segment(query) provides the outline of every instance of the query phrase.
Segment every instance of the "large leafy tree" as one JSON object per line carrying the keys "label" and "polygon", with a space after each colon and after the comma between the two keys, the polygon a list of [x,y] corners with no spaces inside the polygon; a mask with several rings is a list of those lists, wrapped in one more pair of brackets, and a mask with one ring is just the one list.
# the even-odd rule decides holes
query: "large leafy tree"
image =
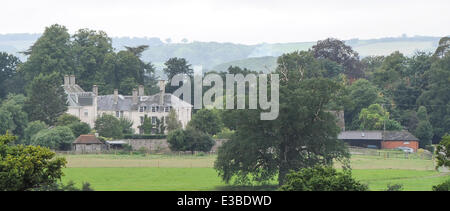
{"label": "large leafy tree", "polygon": [[0,99],[4,98],[8,93],[9,92],[13,92],[14,90],[9,87],[13,83],[9,83],[13,81],[17,82],[17,77],[19,77],[19,73],[17,71],[17,66],[22,63],[18,60],[20,59],[15,56],[4,52],[0,52]]}
{"label": "large leafy tree", "polygon": [[[26,100],[25,96],[21,95],[22,94],[18,95],[9,94],[6,100],[1,104],[0,108],[0,112],[10,113],[9,114],[11,118],[12,122],[7,121],[6,119],[6,125],[10,124],[10,128],[6,128],[7,129],[15,135],[21,137],[19,138],[23,138],[24,130],[27,126],[28,122],[28,116],[26,112],[25,112],[23,108]],[[2,132],[6,131],[4,127]]]}
{"label": "large leafy tree", "polygon": [[[334,160],[346,160],[348,153],[344,143],[338,140],[337,136],[340,130],[336,123],[336,118],[328,110],[327,105],[338,97],[339,90],[343,88],[338,82],[320,77],[308,78],[311,73],[301,71],[297,68],[292,68],[279,64],[277,71],[280,75],[280,109],[278,119],[271,121],[260,121],[260,114],[263,110],[238,110],[236,131],[231,140],[225,143],[219,148],[218,157],[215,163],[215,168],[224,181],[229,182],[233,180],[239,183],[247,183],[251,181],[266,182],[278,175],[278,179],[280,186],[284,183],[286,174],[292,170],[298,170],[320,164],[331,165]],[[309,71],[306,67],[305,71]]]}
{"label": "large leafy tree", "polygon": [[418,105],[422,105],[426,107],[429,116],[429,120],[433,128],[434,133],[433,142],[436,143],[450,130],[450,85],[450,53],[447,53],[444,57],[436,59],[433,63],[431,68],[427,74],[429,77],[427,89],[420,96],[417,101]]}
{"label": "large leafy tree", "polygon": [[351,48],[351,47],[347,45],[342,41],[337,39],[331,38],[326,39],[318,41],[317,44],[312,47],[312,50],[315,58],[319,58],[326,59],[336,62],[344,67],[344,73],[350,78],[356,79],[364,77],[363,67],[360,62],[358,53]]}
{"label": "large leafy tree", "polygon": [[350,102],[345,108],[345,114],[346,128],[353,129],[359,129],[359,114],[362,109],[366,108],[375,103],[380,102],[380,97],[377,88],[368,81],[364,79],[360,79],[353,83],[348,89],[348,98],[352,100]]}
{"label": "large leafy tree", "polygon": [[214,135],[221,131],[223,126],[223,123],[221,122],[220,115],[218,110],[205,109],[201,109],[196,112],[193,116],[191,120],[188,124],[189,127],[192,127],[198,130],[208,134],[210,135]]}
{"label": "large leafy tree", "polygon": [[66,27],[57,24],[47,27],[42,35],[25,54],[29,56],[26,62],[20,66],[20,71],[24,72],[26,81],[30,82],[41,74],[45,75],[49,75],[56,72],[62,75],[67,74],[72,74],[74,71],[74,65],[70,38],[71,38]]}
{"label": "large leafy tree", "polygon": [[80,29],[71,37],[73,38],[72,45],[73,58],[75,67],[75,74],[78,80],[77,84],[81,86],[85,90],[90,90],[94,84],[99,85],[104,85],[102,73],[107,72],[108,65],[104,63],[107,62],[106,57],[111,54],[113,54],[112,40],[108,37],[106,33],[102,31],[97,31],[86,29]]}
{"label": "large leafy tree", "polygon": [[170,58],[169,60],[165,62],[165,66],[166,66],[163,70],[164,72],[167,76],[169,80],[174,76],[178,74],[185,74],[189,76],[191,76],[193,73],[193,69],[192,69],[190,64],[188,64],[187,60],[183,58],[179,58],[175,57],[174,58]]}
{"label": "large leafy tree", "polygon": [[402,130],[402,125],[394,120],[389,119],[389,112],[385,111],[385,110],[381,105],[377,104],[373,104],[366,108],[362,109],[359,116],[359,120],[361,124],[359,129],[366,130],[384,130],[382,129],[391,130]]}
{"label": "large leafy tree", "polygon": [[95,129],[100,136],[110,138],[122,138],[123,136],[123,130],[121,127],[119,119],[112,115],[106,114],[102,115],[96,119],[95,124]]}
{"label": "large leafy tree", "polygon": [[32,145],[47,147],[54,150],[70,150],[72,142],[76,139],[72,131],[69,127],[63,126],[58,126],[50,129],[45,129],[40,131],[35,135],[32,137],[31,142]]}
{"label": "large leafy tree", "polygon": [[28,96],[29,96],[25,102],[24,108],[29,116],[29,120],[34,121],[39,120],[49,125],[54,125],[56,122],[58,117],[64,113],[67,109],[67,97],[61,85],[61,76],[55,72],[49,75],[45,75],[41,74],[35,78],[32,82],[28,91]]}
{"label": "large leafy tree", "polygon": [[443,167],[450,167],[450,135],[444,135],[440,143],[438,145],[436,151],[436,157],[437,163],[436,168]]}
{"label": "large leafy tree", "polygon": [[422,106],[418,108],[417,116],[419,121],[417,126],[414,131],[414,135],[419,139],[419,147],[424,148],[432,143],[432,139],[434,134],[433,132],[433,128],[429,120],[427,113],[426,107]]}
{"label": "large leafy tree", "polygon": [[196,151],[200,151],[207,152],[211,150],[215,143],[211,136],[207,134],[192,128],[187,128],[186,130],[180,129],[175,130],[169,133],[167,139],[169,146],[172,151],[189,151],[193,154]]}
{"label": "large leafy tree", "polygon": [[0,137],[0,190],[5,191],[25,191],[53,184],[60,180],[63,175],[62,167],[65,167],[66,161],[64,158],[59,157],[55,157],[56,154],[48,149],[37,146],[10,145],[14,141],[16,137],[7,134]]}
{"label": "large leafy tree", "polygon": [[41,130],[48,129],[48,127],[44,122],[38,121],[34,121],[29,123],[28,124],[24,131],[24,137],[22,143],[22,144],[29,145],[31,144],[32,137],[41,131]]}

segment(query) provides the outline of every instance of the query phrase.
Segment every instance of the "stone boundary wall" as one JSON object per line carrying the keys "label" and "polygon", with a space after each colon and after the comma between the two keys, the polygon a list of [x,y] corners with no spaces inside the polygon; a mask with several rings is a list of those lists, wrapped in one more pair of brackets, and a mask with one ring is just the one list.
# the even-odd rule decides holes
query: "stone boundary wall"
{"label": "stone boundary wall", "polygon": [[[169,148],[169,143],[168,145],[167,139],[126,139],[122,140],[118,140],[127,142],[131,146],[133,150],[138,150],[143,148],[149,151],[164,152],[172,152]],[[215,139],[216,143],[212,148],[210,152],[213,153],[217,152],[217,149],[228,139]]]}

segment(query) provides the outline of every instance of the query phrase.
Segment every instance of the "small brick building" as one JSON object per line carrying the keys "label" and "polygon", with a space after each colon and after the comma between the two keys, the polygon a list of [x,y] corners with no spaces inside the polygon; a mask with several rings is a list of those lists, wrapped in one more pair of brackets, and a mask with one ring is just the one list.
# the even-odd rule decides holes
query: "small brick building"
{"label": "small brick building", "polygon": [[418,138],[417,138],[407,131],[344,131],[339,134],[338,139],[342,140],[352,146],[368,148],[387,149],[393,149],[401,147],[405,147],[412,148],[416,152],[419,147],[419,142]]}
{"label": "small brick building", "polygon": [[105,145],[99,140],[97,139],[95,135],[89,135],[91,134],[87,135],[80,135],[73,143],[73,150],[78,153],[89,153],[100,152],[105,149]]}

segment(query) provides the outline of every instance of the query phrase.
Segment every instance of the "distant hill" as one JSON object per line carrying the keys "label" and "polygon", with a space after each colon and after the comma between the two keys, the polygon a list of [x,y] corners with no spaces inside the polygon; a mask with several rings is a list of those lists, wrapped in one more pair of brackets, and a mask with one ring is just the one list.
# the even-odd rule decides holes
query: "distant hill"
{"label": "distant hill", "polygon": [[[146,61],[152,62],[158,70],[158,75],[162,74],[161,71],[164,66],[164,62],[173,57],[180,57],[185,58],[193,65],[201,65],[206,70],[224,71],[231,65],[244,67],[260,71],[266,71],[267,69],[274,69],[277,57],[285,53],[300,50],[307,50],[316,43],[314,42],[276,43],[272,44],[266,43],[254,45],[249,45],[229,43],[207,42],[171,43],[162,42],[158,37],[140,37],[136,38],[124,37],[113,37],[113,47],[117,50],[122,50],[126,46],[149,45],[150,49],[143,53],[142,58]],[[363,57],[371,55],[387,55],[395,51],[399,51],[407,56],[413,55],[415,51],[422,51],[431,52],[436,49],[440,37],[419,36],[411,37],[397,37],[365,40],[353,39],[345,42],[354,48]],[[18,52],[26,50],[39,38],[40,34],[6,34],[0,36],[0,51],[4,51],[16,55],[23,61],[27,58]]]}
{"label": "distant hill", "polygon": [[277,63],[277,57],[269,56],[265,56],[263,57],[257,57],[240,60],[229,62],[224,63],[213,67],[212,70],[220,72],[227,71],[227,69],[231,66],[237,66],[243,68],[245,68],[259,72],[261,72],[261,71],[265,73],[272,72],[276,69]]}

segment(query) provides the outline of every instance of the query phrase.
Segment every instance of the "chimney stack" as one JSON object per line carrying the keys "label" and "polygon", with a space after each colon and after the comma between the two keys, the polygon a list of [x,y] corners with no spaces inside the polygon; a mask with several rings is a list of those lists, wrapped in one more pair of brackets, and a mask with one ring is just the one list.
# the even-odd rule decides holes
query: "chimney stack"
{"label": "chimney stack", "polygon": [[69,82],[70,78],[69,80],[69,75],[65,75],[64,78],[64,86],[69,86],[70,84],[70,80]]}
{"label": "chimney stack", "polygon": [[132,98],[133,104],[137,104],[138,102],[138,92],[136,88],[135,87],[132,91]]}
{"label": "chimney stack", "polygon": [[70,85],[75,85],[76,84],[75,79],[75,75],[71,75],[70,78]]}
{"label": "chimney stack", "polygon": [[114,89],[114,104],[117,104],[118,102],[118,89]]}
{"label": "chimney stack", "polygon": [[96,95],[94,96],[98,96],[98,86],[97,85],[93,85],[92,92]]}
{"label": "chimney stack", "polygon": [[163,80],[159,80],[160,94],[160,100],[159,104],[162,105],[164,104],[165,87],[165,81]]}
{"label": "chimney stack", "polygon": [[140,96],[144,96],[145,95],[144,90],[144,86],[143,85],[139,85],[138,91],[139,89],[138,95]]}

